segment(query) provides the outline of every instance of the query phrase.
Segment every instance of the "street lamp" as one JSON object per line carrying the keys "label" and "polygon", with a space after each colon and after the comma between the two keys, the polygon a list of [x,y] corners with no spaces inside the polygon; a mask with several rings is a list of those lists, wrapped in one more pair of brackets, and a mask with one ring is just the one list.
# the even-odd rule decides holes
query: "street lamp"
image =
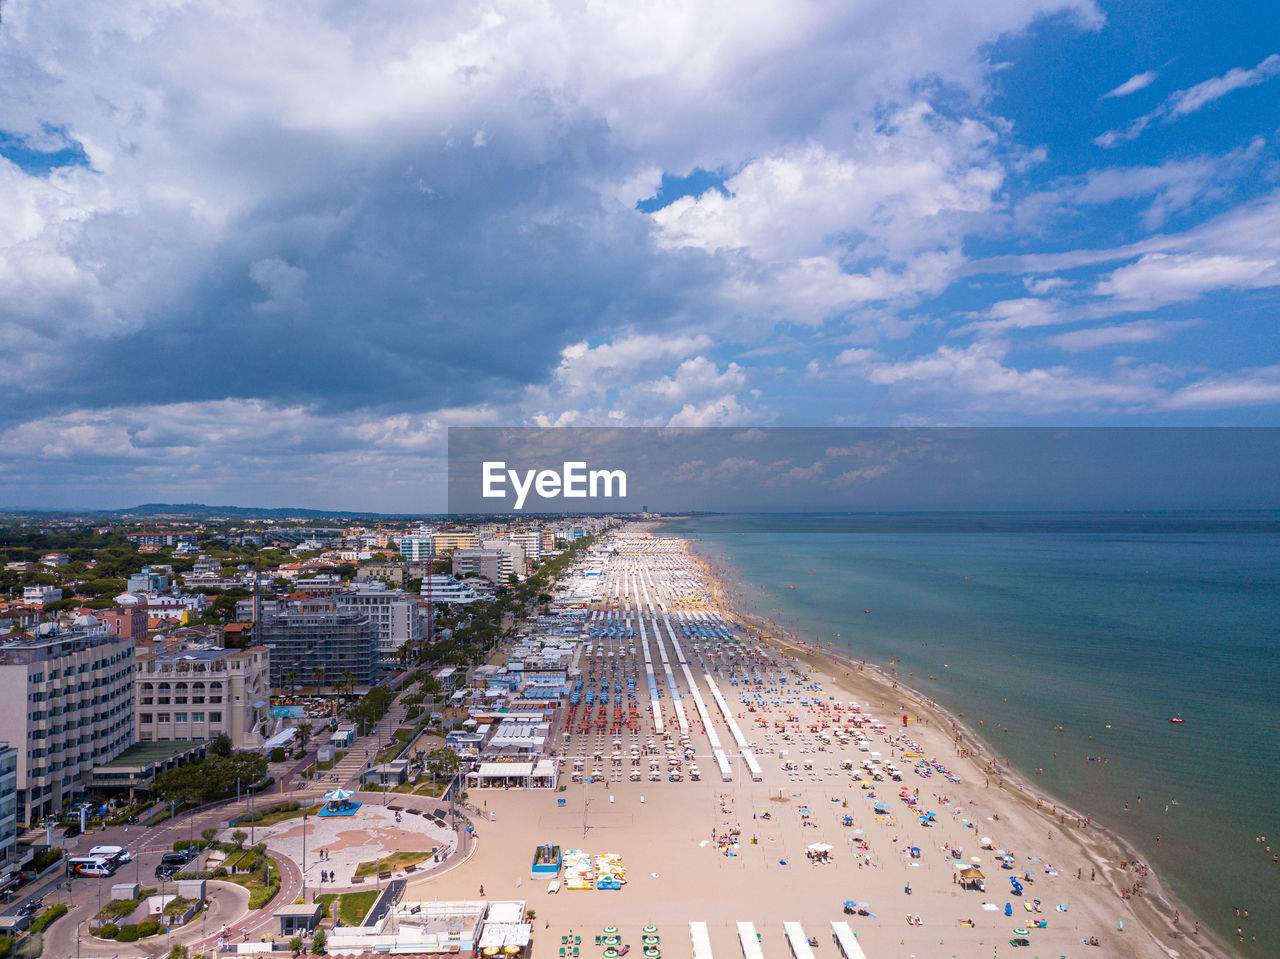
{"label": "street lamp", "polygon": [[301,865],[303,889],[303,900],[306,901],[306,837],[307,811],[304,809],[303,818],[302,841],[302,856]]}

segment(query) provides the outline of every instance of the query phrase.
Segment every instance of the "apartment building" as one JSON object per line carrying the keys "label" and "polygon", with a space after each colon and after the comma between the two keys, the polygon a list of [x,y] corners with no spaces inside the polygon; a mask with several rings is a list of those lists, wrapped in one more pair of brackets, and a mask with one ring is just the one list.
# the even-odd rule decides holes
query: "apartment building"
{"label": "apartment building", "polygon": [[100,610],[96,615],[109,632],[127,639],[139,640],[145,638],[148,625],[148,612],[146,607],[138,604]]}
{"label": "apartment building", "polygon": [[499,555],[499,568],[500,582],[505,582],[511,574],[523,579],[526,572],[526,558],[522,545],[511,540],[487,540],[483,542],[483,549],[497,551]]}
{"label": "apartment building", "polygon": [[187,550],[193,550],[197,548],[197,534],[177,531],[156,531],[125,534],[127,538],[134,546],[165,547],[180,547]]}
{"label": "apartment building", "polygon": [[292,607],[270,616],[265,616],[258,626],[259,643],[270,650],[270,676],[272,686],[284,685],[286,673],[298,675],[302,681],[316,681],[332,686],[345,684],[348,673],[354,685],[370,685],[376,680],[379,651],[379,635],[377,627],[366,611],[358,607],[337,607],[333,597],[302,600]]}
{"label": "apartment building", "polygon": [[496,584],[504,581],[501,571],[501,554],[495,550],[472,548],[463,548],[455,551],[452,555],[451,571],[455,575],[483,577]]}
{"label": "apartment building", "polygon": [[379,661],[384,664],[394,664],[399,650],[405,643],[420,639],[422,634],[418,612],[418,598],[398,590],[388,589],[377,583],[371,583],[353,592],[335,594],[332,598],[339,609],[357,609],[367,614],[378,632]]}
{"label": "apartment building", "polygon": [[85,790],[94,766],[112,760],[134,742],[134,641],[111,634],[94,616],[83,615],[69,629],[42,622],[34,632],[0,642],[0,728],[17,749],[16,810],[17,820],[26,825],[58,812]]}
{"label": "apartment building", "polygon": [[45,585],[32,585],[24,587],[23,594],[23,602],[32,605],[40,607],[61,601],[63,597],[62,588]]}
{"label": "apartment building", "polygon": [[454,530],[450,531],[440,531],[433,534],[434,549],[441,554],[457,550],[474,548],[479,545],[479,540],[475,532],[470,530]]}
{"label": "apartment building", "polygon": [[407,535],[399,539],[399,549],[402,556],[407,560],[411,562],[429,561],[433,556],[433,538],[429,535]]}
{"label": "apartment building", "polygon": [[17,772],[17,750],[7,742],[0,742],[0,889],[7,887],[13,872],[18,863],[17,850],[17,798],[16,794]]}
{"label": "apartment building", "polygon": [[264,645],[241,650],[202,644],[181,643],[171,646],[162,642],[145,644],[135,654],[135,693],[138,741],[202,741],[227,733],[236,749],[256,749],[261,743],[260,728],[269,718],[270,682],[269,672],[270,652]]}

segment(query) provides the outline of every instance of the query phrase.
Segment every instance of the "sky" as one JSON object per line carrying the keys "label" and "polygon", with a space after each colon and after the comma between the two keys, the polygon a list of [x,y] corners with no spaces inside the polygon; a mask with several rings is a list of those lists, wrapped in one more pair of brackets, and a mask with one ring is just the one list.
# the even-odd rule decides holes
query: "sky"
{"label": "sky", "polygon": [[415,512],[444,509],[448,426],[850,426],[1280,426],[1280,9],[1269,3],[948,0],[944,2],[458,3],[151,0],[123,5],[0,1],[0,505],[82,508],[177,502]]}

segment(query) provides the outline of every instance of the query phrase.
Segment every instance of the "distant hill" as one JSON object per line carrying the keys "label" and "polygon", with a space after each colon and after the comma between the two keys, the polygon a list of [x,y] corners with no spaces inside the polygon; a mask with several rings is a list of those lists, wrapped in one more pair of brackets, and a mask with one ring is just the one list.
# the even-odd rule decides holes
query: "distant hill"
{"label": "distant hill", "polygon": [[435,514],[391,514],[368,511],[331,511],[294,507],[272,508],[230,506],[211,506],[197,503],[179,504],[150,503],[124,509],[104,510],[79,510],[32,508],[0,508],[0,514],[33,519],[63,519],[74,517],[90,520],[103,519],[185,519],[206,521],[219,519],[274,520],[334,518],[341,519],[404,519],[439,515]]}

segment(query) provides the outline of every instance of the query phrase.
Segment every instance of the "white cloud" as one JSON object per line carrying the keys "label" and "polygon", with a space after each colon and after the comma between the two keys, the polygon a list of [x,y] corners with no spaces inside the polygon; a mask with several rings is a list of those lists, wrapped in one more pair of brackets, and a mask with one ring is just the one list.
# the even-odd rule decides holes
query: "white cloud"
{"label": "white cloud", "polygon": [[947,407],[968,410],[999,410],[1028,412],[1129,410],[1156,400],[1159,375],[1147,369],[1123,369],[1110,379],[1103,379],[1059,366],[1021,370],[1005,363],[1010,344],[996,340],[979,340],[962,349],[943,345],[931,354],[897,362],[886,362],[871,354],[854,355],[844,365],[871,384],[941,395]]}
{"label": "white cloud", "polygon": [[1160,120],[1169,120],[1189,115],[1236,90],[1260,84],[1280,74],[1280,54],[1271,54],[1253,68],[1234,68],[1221,76],[1208,79],[1192,87],[1174,92],[1154,110],[1134,120],[1124,129],[1107,131],[1094,139],[1095,144],[1108,148],[1139,137],[1151,123]]}
{"label": "white cloud", "polygon": [[1200,410],[1256,406],[1280,404],[1280,366],[1271,366],[1231,374],[1211,376],[1181,388],[1162,400],[1161,408],[1173,410]]}
{"label": "white cloud", "polygon": [[644,375],[667,367],[674,360],[681,360],[712,345],[712,339],[705,334],[666,336],[651,334],[635,334],[592,347],[585,341],[565,347],[553,376],[557,391],[570,400],[602,393],[610,389],[633,383]]}
{"label": "white cloud", "polygon": [[1183,160],[1170,160],[1157,165],[1104,168],[1055,184],[1049,189],[1030,194],[1016,204],[1014,218],[1020,230],[1044,229],[1079,217],[1081,206],[1101,206],[1119,201],[1151,198],[1143,217],[1147,228],[1159,228],[1171,215],[1192,209],[1198,203],[1223,196],[1256,170],[1266,147],[1266,141],[1259,137],[1241,147],[1221,155],[1204,155]]}
{"label": "white cloud", "polygon": [[1114,325],[1075,330],[1049,337],[1046,341],[1051,345],[1068,352],[1074,353],[1116,345],[1158,342],[1165,340],[1178,331],[1199,325],[1200,320],[1171,321],[1147,320]]}
{"label": "white cloud", "polygon": [[1113,308],[1127,311],[1146,310],[1172,303],[1195,299],[1208,292],[1225,289],[1253,289],[1280,285],[1280,263],[1274,258],[1261,258],[1224,254],[1177,254],[1151,253],[1142,257],[1134,264],[1119,268],[1099,281],[1095,288],[1097,295],[1111,298]]}
{"label": "white cloud", "polygon": [[1073,319],[1062,314],[1063,304],[1058,300],[1032,297],[1001,301],[996,303],[978,315],[979,319],[954,329],[953,334],[977,333],[983,335],[1002,333],[1012,330],[1062,324]]}
{"label": "white cloud", "polygon": [[1102,95],[1102,99],[1126,96],[1144,89],[1152,83],[1158,76],[1157,71],[1145,71],[1131,77],[1123,83]]}

